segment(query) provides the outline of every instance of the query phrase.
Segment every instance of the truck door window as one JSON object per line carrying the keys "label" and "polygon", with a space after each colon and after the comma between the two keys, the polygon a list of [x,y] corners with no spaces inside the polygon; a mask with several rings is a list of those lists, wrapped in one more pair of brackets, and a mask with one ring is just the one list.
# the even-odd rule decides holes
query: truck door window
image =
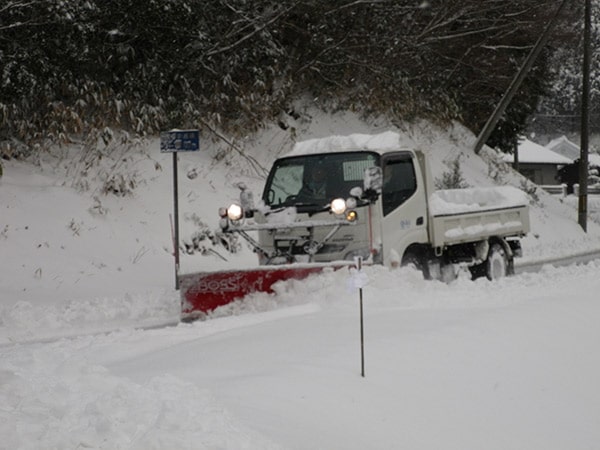
{"label": "truck door window", "polygon": [[416,190],[416,179],[412,159],[398,159],[386,161],[383,171],[382,204],[384,216],[388,214],[406,201]]}
{"label": "truck door window", "polygon": [[285,205],[289,198],[294,196],[300,189],[302,185],[304,166],[300,164],[289,164],[287,165],[283,165],[275,172],[270,184],[266,200],[267,203],[273,206],[281,206]]}

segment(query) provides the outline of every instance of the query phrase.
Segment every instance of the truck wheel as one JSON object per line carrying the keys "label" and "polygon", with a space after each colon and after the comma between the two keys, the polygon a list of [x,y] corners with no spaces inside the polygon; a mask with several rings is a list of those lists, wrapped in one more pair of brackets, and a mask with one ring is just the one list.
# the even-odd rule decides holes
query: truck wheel
{"label": "truck wheel", "polygon": [[428,265],[426,261],[425,261],[414,253],[410,252],[405,254],[402,259],[401,265],[402,267],[407,266],[412,266],[418,270],[422,272],[424,279],[428,280],[432,278],[430,274]]}
{"label": "truck wheel", "polygon": [[495,280],[507,276],[509,272],[509,262],[504,248],[500,243],[495,243],[491,245],[485,265],[485,275],[490,280]]}

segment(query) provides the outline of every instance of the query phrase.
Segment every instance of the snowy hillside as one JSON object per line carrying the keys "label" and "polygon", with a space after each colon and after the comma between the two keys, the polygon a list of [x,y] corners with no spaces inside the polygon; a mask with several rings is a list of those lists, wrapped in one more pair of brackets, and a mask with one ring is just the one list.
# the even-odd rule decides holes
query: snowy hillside
{"label": "snowy hillside", "polygon": [[[0,225],[0,249],[3,255],[0,288],[2,294],[1,317],[5,326],[3,339],[73,332],[83,320],[88,331],[112,326],[115,321],[149,325],[177,320],[178,296],[174,289],[174,268],[172,234],[173,196],[172,155],[159,153],[159,141],[154,139],[127,150],[117,147],[108,156],[85,168],[81,148],[74,146],[42,157],[37,166],[8,160],[1,183],[0,198],[3,210]],[[290,152],[294,144],[292,133],[298,140],[355,133],[375,133],[395,129],[403,134],[406,145],[421,148],[429,155],[435,179],[442,179],[457,157],[465,184],[472,187],[509,184],[530,191],[532,231],[523,241],[525,261],[600,248],[600,226],[590,219],[587,236],[577,224],[577,213],[572,204],[537,189],[504,165],[489,150],[478,157],[470,151],[475,136],[459,126],[445,131],[425,123],[400,129],[385,123],[367,124],[350,114],[328,117],[314,113],[310,120],[296,121],[288,117],[288,131],[275,126],[258,136],[235,144],[238,150],[221,157],[228,143],[203,139],[199,153],[180,153],[179,166],[180,245],[192,247],[194,234],[203,239],[195,241],[195,252],[189,256],[183,249],[181,256],[181,272],[238,267],[254,267],[257,259],[244,244],[238,253],[232,254],[210,240],[218,226],[217,208],[238,199],[237,182],[244,181],[258,196],[265,176],[261,168],[268,168],[274,157]],[[125,180],[135,186],[128,195],[120,196],[101,193],[108,180]]]}

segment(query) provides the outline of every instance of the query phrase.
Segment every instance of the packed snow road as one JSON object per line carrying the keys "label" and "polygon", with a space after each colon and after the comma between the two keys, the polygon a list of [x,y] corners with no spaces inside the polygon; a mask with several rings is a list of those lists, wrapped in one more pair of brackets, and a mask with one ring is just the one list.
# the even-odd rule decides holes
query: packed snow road
{"label": "packed snow road", "polygon": [[599,262],[557,269],[549,266],[536,273],[524,273],[492,283],[484,279],[473,282],[462,276],[450,285],[425,281],[411,268],[390,272],[382,267],[368,268],[369,284],[363,289],[365,312],[365,379],[360,376],[358,293],[348,289],[348,273],[336,272],[282,284],[277,298],[259,293],[220,312],[211,320],[152,330],[126,328],[114,333],[84,336],[47,343],[7,345],[0,349],[0,432],[4,438],[0,448],[93,448],[362,449],[366,448],[457,449],[473,448],[592,449],[600,440],[600,392],[596,386],[600,375],[600,341]]}

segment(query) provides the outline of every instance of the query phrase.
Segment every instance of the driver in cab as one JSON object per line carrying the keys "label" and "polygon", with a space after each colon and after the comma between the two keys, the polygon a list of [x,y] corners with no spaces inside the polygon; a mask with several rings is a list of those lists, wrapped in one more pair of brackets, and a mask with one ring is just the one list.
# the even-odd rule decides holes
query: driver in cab
{"label": "driver in cab", "polygon": [[327,170],[321,165],[320,165],[309,168],[304,184],[296,196],[298,200],[311,201],[325,200],[326,196]]}

